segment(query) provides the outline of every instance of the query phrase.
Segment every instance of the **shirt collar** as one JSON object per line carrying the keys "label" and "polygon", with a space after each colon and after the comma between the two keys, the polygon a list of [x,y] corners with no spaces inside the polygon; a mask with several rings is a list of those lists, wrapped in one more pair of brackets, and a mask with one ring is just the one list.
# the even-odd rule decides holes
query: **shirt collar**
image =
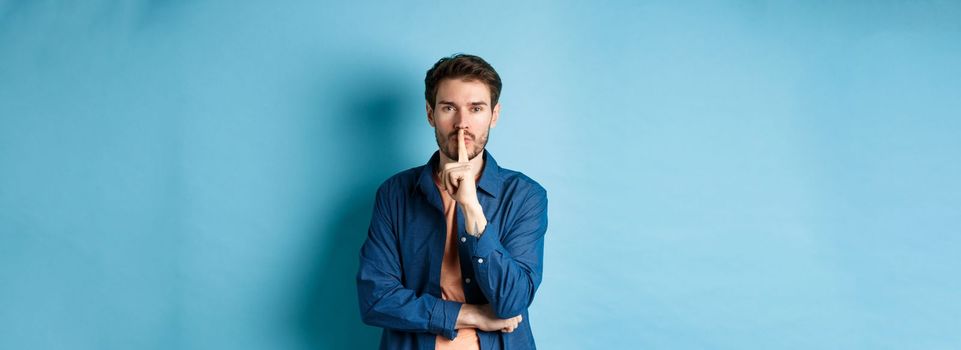
{"label": "shirt collar", "polygon": [[[493,197],[497,197],[500,192],[502,184],[500,176],[500,168],[490,152],[484,149],[484,165],[479,182],[477,184],[478,189]],[[418,187],[424,194],[429,194],[437,191],[432,175],[439,163],[439,151],[435,151],[430,159],[420,172],[418,180]]]}

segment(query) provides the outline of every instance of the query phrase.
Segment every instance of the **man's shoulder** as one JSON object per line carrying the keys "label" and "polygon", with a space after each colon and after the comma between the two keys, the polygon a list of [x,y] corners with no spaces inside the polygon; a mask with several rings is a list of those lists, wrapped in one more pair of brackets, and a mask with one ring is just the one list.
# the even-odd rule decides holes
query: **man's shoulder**
{"label": "man's shoulder", "polygon": [[378,191],[381,192],[388,192],[405,191],[417,185],[418,178],[426,165],[422,165],[414,167],[399,172],[389,177],[380,184]]}
{"label": "man's shoulder", "polygon": [[546,190],[540,183],[523,173],[519,171],[506,168],[500,166],[499,173],[503,185],[509,192],[520,192],[535,195],[546,196]]}

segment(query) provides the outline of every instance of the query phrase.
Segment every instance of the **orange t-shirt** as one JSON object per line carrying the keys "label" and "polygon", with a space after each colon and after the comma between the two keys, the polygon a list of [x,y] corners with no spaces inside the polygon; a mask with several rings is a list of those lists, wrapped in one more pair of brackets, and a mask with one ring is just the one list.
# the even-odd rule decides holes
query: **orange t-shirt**
{"label": "orange t-shirt", "polygon": [[[435,175],[434,180],[442,198],[447,225],[446,241],[441,270],[440,286],[442,299],[466,304],[466,300],[462,284],[463,283],[457,243],[456,208],[455,201],[441,186],[439,181]],[[437,335],[435,349],[454,350],[480,349],[479,339],[475,328],[463,328],[458,330],[458,334],[453,341],[441,335]]]}

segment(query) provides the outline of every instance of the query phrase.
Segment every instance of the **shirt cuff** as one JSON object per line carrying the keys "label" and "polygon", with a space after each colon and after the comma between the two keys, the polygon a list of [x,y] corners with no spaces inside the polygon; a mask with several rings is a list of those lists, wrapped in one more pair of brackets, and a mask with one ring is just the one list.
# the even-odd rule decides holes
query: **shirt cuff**
{"label": "shirt cuff", "polygon": [[429,323],[429,327],[432,333],[443,335],[452,341],[457,336],[456,323],[462,305],[461,303],[440,299],[437,300],[432,309]]}
{"label": "shirt cuff", "polygon": [[488,224],[483,233],[479,238],[471,235],[462,229],[460,233],[463,242],[467,245],[467,249],[473,259],[475,264],[478,263],[478,258],[488,259],[492,252],[501,246],[499,240],[499,234],[496,230],[495,225]]}

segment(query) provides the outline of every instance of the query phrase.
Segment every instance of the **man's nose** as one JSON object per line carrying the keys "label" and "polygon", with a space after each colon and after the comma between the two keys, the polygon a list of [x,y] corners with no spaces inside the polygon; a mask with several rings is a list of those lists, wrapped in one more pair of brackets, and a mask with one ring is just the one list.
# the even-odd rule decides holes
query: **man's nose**
{"label": "man's nose", "polygon": [[468,124],[467,122],[468,120],[461,110],[455,113],[454,125],[455,129],[468,129]]}

